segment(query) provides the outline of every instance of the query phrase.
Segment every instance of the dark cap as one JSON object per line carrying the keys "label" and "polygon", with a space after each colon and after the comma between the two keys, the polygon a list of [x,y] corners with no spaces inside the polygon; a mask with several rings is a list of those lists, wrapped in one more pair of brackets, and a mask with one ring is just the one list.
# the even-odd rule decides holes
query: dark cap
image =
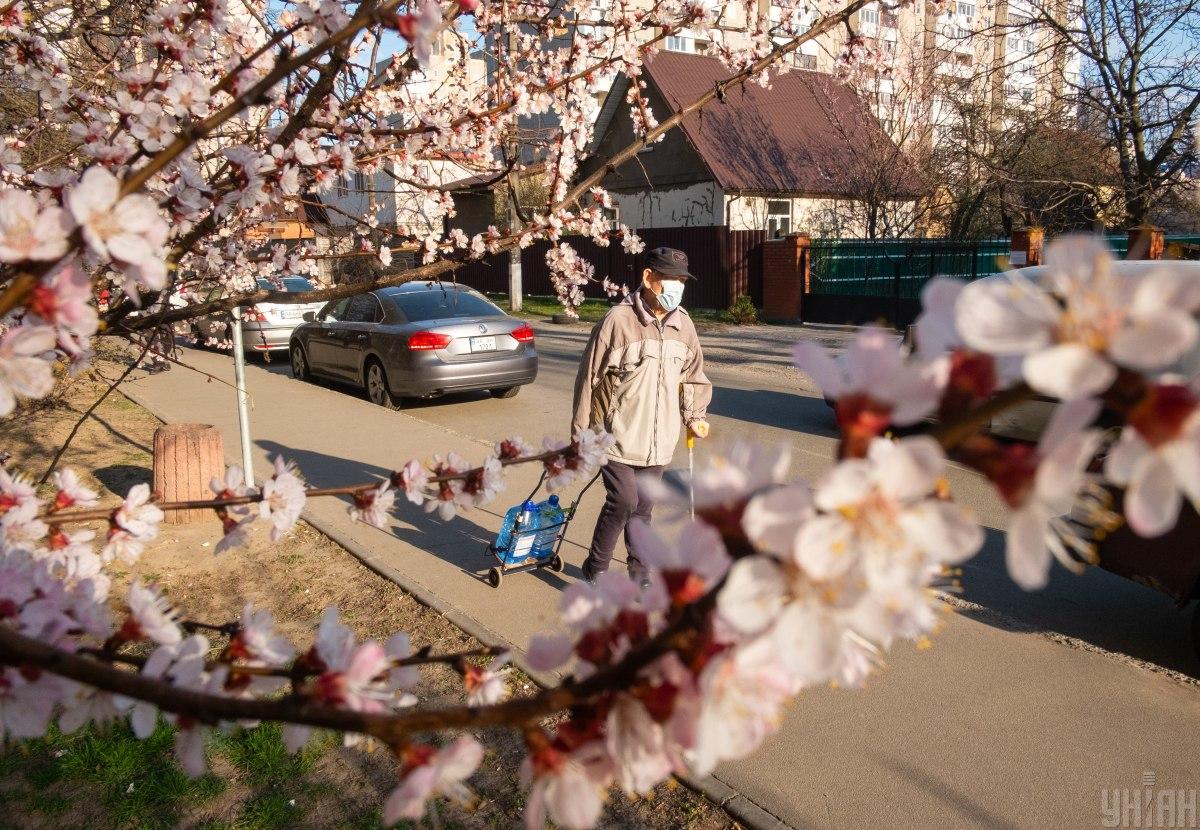
{"label": "dark cap", "polygon": [[693,275],[689,273],[687,255],[683,252],[675,249],[664,247],[660,247],[652,250],[648,253],[645,267],[663,276],[680,277],[687,279],[696,279]]}

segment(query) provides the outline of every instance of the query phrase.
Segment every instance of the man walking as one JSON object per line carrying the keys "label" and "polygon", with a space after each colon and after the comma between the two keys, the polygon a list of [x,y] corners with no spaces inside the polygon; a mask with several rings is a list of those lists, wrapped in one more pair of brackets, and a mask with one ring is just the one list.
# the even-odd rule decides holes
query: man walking
{"label": "man walking", "polygon": [[680,305],[686,281],[691,280],[686,254],[670,248],[658,248],[649,252],[640,287],[608,312],[594,329],[582,358],[575,385],[572,435],[586,428],[603,428],[615,437],[606,465],[600,468],[607,494],[582,571],[589,582],[608,569],[618,538],[624,532],[630,577],[643,583],[647,575],[628,532],[634,519],[650,522],[652,505],[640,496],[637,481],[640,476],[660,476],[672,458],[683,425],[695,436],[705,438],[710,430],[705,416],[713,389],[703,370],[703,358],[693,322]]}

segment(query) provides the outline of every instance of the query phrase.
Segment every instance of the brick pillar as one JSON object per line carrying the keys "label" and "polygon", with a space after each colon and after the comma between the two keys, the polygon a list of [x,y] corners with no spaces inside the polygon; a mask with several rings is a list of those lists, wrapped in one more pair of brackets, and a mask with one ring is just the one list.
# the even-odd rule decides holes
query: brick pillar
{"label": "brick pillar", "polygon": [[1130,260],[1158,260],[1163,258],[1165,247],[1165,238],[1163,229],[1148,225],[1142,225],[1128,230],[1128,250],[1126,258]]}
{"label": "brick pillar", "polygon": [[[191,423],[165,425],[156,429],[153,440],[153,490],[163,501],[188,501],[210,499],[215,497],[209,486],[212,478],[223,478],[225,469],[223,442],[221,432],[211,425]],[[167,524],[185,523],[213,518],[215,514],[211,509],[167,511],[164,520]]]}
{"label": "brick pillar", "polygon": [[763,252],[763,319],[787,321],[801,319],[802,296],[810,287],[810,253],[811,239],[808,234],[793,234],[783,238],[765,241]]}
{"label": "brick pillar", "polygon": [[1017,268],[1041,264],[1044,239],[1044,230],[1039,227],[1031,227],[1014,230],[1011,237],[1010,254],[1010,265]]}

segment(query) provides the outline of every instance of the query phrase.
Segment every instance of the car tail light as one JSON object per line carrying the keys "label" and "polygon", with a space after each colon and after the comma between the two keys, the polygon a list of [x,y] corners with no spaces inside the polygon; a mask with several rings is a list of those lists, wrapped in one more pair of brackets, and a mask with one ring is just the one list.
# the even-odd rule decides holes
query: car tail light
{"label": "car tail light", "polygon": [[516,341],[523,343],[534,341],[535,335],[534,331],[529,324],[524,324],[510,333]]}
{"label": "car tail light", "polygon": [[408,346],[410,350],[436,350],[445,348],[450,344],[453,338],[449,335],[431,332],[417,332],[409,337]]}
{"label": "car tail light", "polygon": [[267,319],[265,315],[258,309],[252,306],[246,309],[243,313],[243,321],[248,322],[265,322]]}

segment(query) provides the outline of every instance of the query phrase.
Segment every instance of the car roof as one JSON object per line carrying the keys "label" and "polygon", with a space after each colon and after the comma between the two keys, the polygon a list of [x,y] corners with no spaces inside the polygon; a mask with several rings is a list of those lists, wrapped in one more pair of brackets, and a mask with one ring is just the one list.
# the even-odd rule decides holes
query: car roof
{"label": "car roof", "polygon": [[417,293],[437,290],[437,291],[460,290],[478,293],[474,289],[467,286],[449,282],[427,281],[414,281],[398,285],[377,289],[374,293],[384,296],[393,296],[410,293]]}

